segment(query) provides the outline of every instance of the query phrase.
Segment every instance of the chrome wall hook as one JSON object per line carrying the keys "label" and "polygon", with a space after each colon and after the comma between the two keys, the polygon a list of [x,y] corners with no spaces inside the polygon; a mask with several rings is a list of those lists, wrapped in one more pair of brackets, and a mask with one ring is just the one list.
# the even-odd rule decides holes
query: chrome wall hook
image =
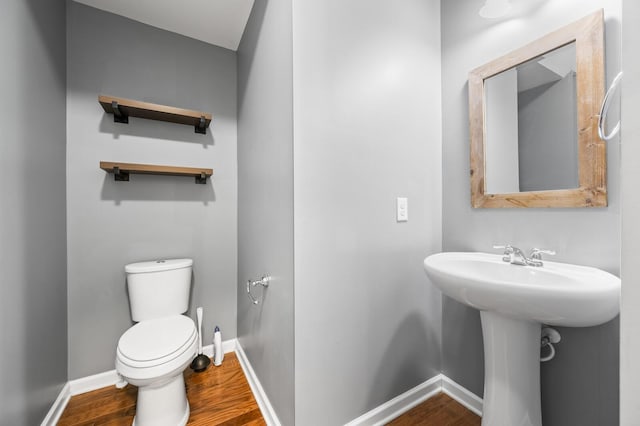
{"label": "chrome wall hook", "polygon": [[251,290],[254,286],[260,285],[264,287],[264,288],[268,287],[271,280],[271,276],[264,276],[260,279],[254,281],[248,280],[246,284],[246,288],[247,294],[250,299],[254,305],[257,305],[261,302],[253,296]]}

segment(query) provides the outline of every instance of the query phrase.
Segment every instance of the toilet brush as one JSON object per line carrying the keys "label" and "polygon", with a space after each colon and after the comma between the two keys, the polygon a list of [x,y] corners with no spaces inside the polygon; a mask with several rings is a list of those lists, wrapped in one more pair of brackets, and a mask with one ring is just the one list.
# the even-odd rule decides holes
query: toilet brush
{"label": "toilet brush", "polygon": [[199,343],[198,346],[198,354],[193,360],[190,366],[195,372],[201,372],[205,370],[210,363],[209,357],[203,354],[202,343],[202,324],[203,308],[198,306],[197,310],[198,332]]}

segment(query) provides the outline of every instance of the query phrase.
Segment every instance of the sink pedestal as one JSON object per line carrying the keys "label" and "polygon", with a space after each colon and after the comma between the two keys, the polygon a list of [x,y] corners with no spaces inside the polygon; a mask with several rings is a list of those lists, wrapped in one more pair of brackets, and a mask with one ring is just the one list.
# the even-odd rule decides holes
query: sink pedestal
{"label": "sink pedestal", "polygon": [[510,318],[491,311],[481,311],[481,318],[484,346],[485,372],[482,426],[541,426],[540,367],[540,351],[541,323]]}
{"label": "sink pedestal", "polygon": [[483,253],[446,252],[430,255],[423,262],[429,279],[446,295],[481,312],[485,360],[484,404],[482,426],[541,426],[540,359],[541,324],[569,327],[586,327],[599,325],[611,320],[619,313],[620,279],[604,271],[590,267],[545,261],[543,267],[522,266],[503,261],[503,256]]}

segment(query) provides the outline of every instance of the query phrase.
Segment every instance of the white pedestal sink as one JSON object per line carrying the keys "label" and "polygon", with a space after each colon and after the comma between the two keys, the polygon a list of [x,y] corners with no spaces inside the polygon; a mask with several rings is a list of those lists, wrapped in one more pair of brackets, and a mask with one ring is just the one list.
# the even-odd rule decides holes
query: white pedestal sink
{"label": "white pedestal sink", "polygon": [[620,279],[613,275],[595,268],[545,261],[542,267],[513,265],[503,261],[501,255],[481,253],[453,253],[436,253],[424,259],[424,267],[430,279],[445,294],[462,303],[480,310],[484,342],[485,376],[482,426],[542,426],[540,394],[540,361],[539,357],[541,324],[578,327],[599,325],[613,319],[619,312]]}

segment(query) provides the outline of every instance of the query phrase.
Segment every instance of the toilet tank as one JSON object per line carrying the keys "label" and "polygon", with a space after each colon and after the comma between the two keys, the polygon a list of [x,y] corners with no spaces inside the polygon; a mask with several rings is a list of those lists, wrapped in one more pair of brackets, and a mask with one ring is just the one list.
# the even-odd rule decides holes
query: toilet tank
{"label": "toilet tank", "polygon": [[188,311],[193,259],[168,259],[133,263],[125,266],[132,318],[135,322],[174,315],[178,315]]}

